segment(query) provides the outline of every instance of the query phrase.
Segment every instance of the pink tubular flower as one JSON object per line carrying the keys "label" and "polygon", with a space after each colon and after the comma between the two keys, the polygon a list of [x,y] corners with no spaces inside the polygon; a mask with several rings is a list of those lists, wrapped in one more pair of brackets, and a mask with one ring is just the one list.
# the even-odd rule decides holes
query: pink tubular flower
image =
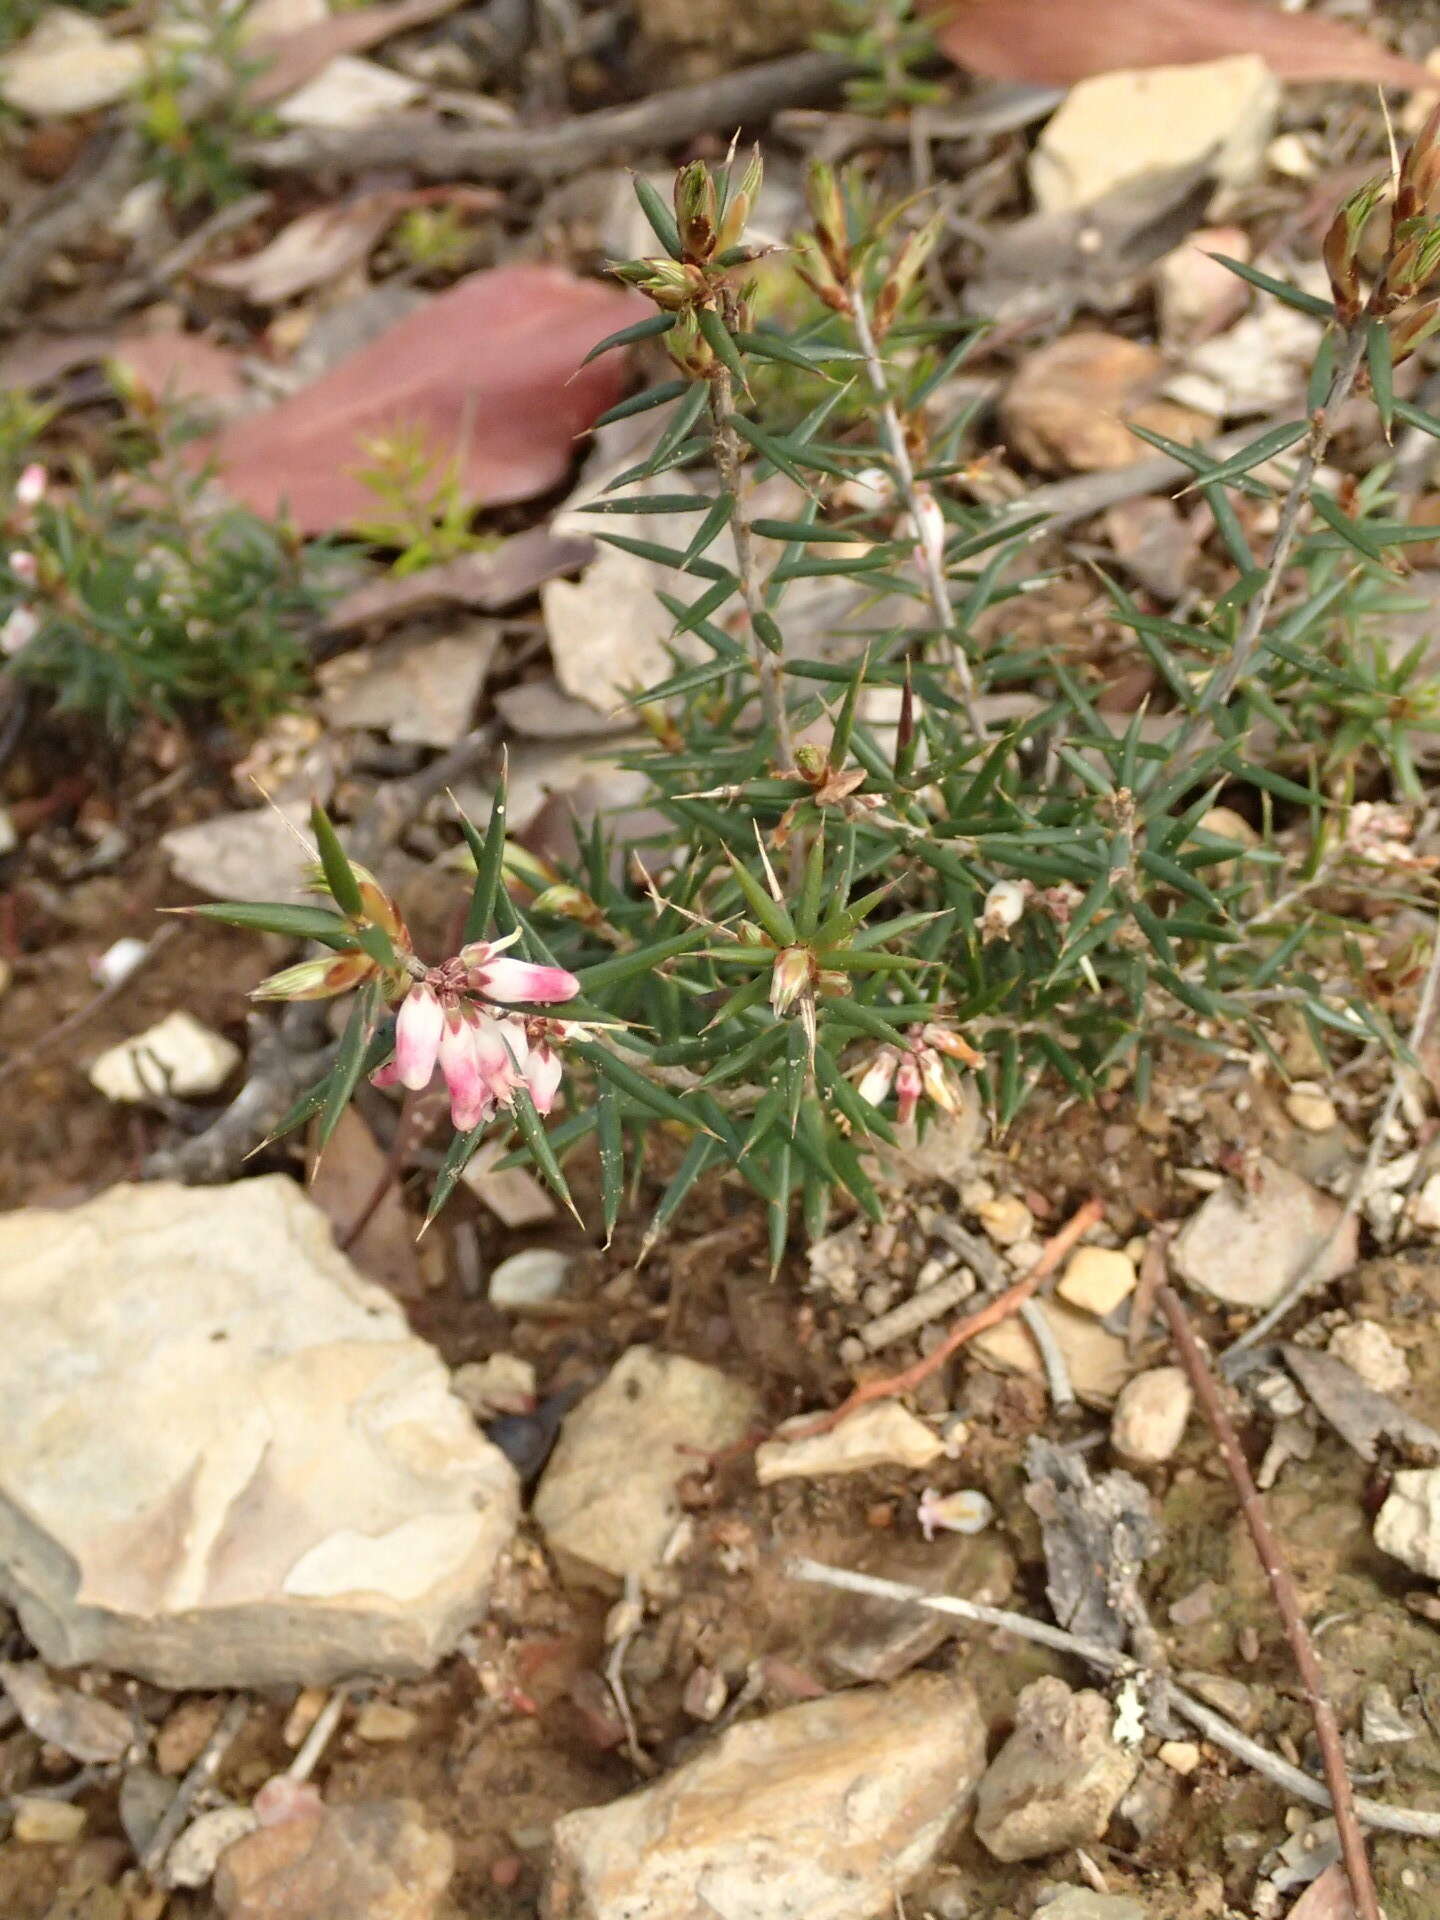
{"label": "pink tubular flower", "polygon": [[529,1049],[523,1023],[513,1018],[498,1019],[482,1013],[477,1018],[476,1046],[480,1072],[490,1098],[498,1105],[509,1101],[515,1090],[523,1084]]}
{"label": "pink tubular flower", "polygon": [[543,1042],[530,1052],[525,1068],[525,1083],[537,1112],[543,1115],[551,1112],[562,1075],[562,1068],[559,1056]]}
{"label": "pink tubular flower", "polygon": [[872,1106],[879,1107],[888,1096],[895,1081],[901,1058],[895,1048],[881,1045],[857,1084],[857,1093]]}
{"label": "pink tubular flower", "polygon": [[44,496],[48,483],[47,469],[41,463],[32,462],[23,469],[16,484],[15,499],[20,506],[28,508],[37,504]]}
{"label": "pink tubular flower", "polygon": [[459,1132],[471,1132],[494,1107],[487,1079],[482,1069],[480,1042],[480,1016],[466,1006],[445,1010],[438,1048],[438,1061],[449,1093],[452,1123]]}
{"label": "pink tubular flower", "polygon": [[920,1065],[914,1053],[907,1051],[899,1061],[895,1079],[898,1118],[902,1126],[912,1121],[921,1095],[924,1089]]}
{"label": "pink tubular flower", "polygon": [[476,942],[463,948],[458,957],[466,970],[466,982],[470,990],[500,1002],[518,1004],[541,1004],[568,1001],[580,992],[580,983],[574,975],[559,967],[533,964],[496,956],[518,936],[513,934],[498,942]]}
{"label": "pink tubular flower", "polygon": [[425,1087],[433,1075],[446,1022],[439,998],[430,987],[422,983],[412,988],[401,1005],[396,1024],[395,1063],[399,1082],[409,1089],[417,1091]]}
{"label": "pink tubular flower", "polygon": [[10,552],[6,557],[8,567],[15,578],[27,585],[34,585],[38,578],[38,563],[35,553],[22,549]]}

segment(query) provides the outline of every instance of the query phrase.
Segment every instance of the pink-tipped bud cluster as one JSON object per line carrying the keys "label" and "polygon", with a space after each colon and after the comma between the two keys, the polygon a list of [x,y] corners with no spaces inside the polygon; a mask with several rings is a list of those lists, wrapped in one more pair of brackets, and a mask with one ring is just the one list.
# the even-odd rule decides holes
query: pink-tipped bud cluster
{"label": "pink-tipped bud cluster", "polygon": [[909,1028],[904,1048],[886,1045],[877,1046],[857,1083],[857,1092],[869,1105],[879,1108],[894,1091],[900,1124],[912,1122],[922,1097],[951,1116],[960,1113],[963,1103],[962,1091],[947,1063],[947,1058],[971,1067],[981,1065],[984,1059],[959,1033],[934,1021]]}
{"label": "pink-tipped bud cluster", "polygon": [[399,1084],[417,1092],[429,1084],[438,1065],[449,1094],[452,1121],[457,1130],[469,1133],[523,1089],[541,1114],[551,1111],[563,1071],[550,1039],[561,1031],[558,1023],[505,1014],[482,1002],[550,1004],[571,1000],[580,990],[576,977],[560,967],[532,965],[500,956],[515,935],[504,941],[473,943],[411,987],[398,1011],[394,1060],[374,1076],[377,1085]]}

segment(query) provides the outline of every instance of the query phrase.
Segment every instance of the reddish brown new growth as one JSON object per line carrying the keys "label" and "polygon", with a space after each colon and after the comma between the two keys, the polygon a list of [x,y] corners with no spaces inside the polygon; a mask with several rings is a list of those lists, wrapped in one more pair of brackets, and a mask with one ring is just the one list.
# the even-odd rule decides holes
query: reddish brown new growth
{"label": "reddish brown new growth", "polygon": [[866,1403],[911,1391],[936,1371],[965,1343],[1008,1317],[1025,1302],[1087,1232],[1104,1217],[1100,1200],[1092,1198],[1046,1243],[1034,1265],[1021,1280],[954,1325],[938,1348],[903,1370],[860,1384],[840,1406],[800,1426],[786,1426],[785,1440],[801,1439],[828,1432]]}
{"label": "reddish brown new growth", "polygon": [[1171,1329],[1177,1353],[1218,1444],[1239,1499],[1256,1552],[1264,1570],[1309,1701],[1357,1920],[1382,1920],[1355,1807],[1338,1725],[1292,1580],[1251,1475],[1240,1441],[1223,1403],[1216,1378],[1201,1349],[1182,1302],[1169,1284],[1159,1286],[1156,1295]]}

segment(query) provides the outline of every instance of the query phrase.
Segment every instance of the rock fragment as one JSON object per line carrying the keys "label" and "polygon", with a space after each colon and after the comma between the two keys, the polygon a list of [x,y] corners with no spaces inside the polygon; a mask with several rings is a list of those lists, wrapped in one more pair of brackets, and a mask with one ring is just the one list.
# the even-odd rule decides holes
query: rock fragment
{"label": "rock fragment", "polygon": [[[1243,1187],[1231,1180],[1210,1194],[1176,1237],[1171,1262],[1183,1279],[1225,1304],[1261,1310],[1273,1303],[1303,1264],[1323,1246],[1343,1212],[1340,1203],[1271,1159],[1260,1158],[1251,1183]],[[1344,1272],[1356,1262],[1358,1224],[1353,1218],[1347,1222],[1315,1278],[1318,1283]]]}
{"label": "rock fragment", "polygon": [[453,1872],[454,1850],[449,1837],[425,1825],[421,1806],[409,1800],[375,1800],[330,1807],[258,1829],[234,1842],[220,1857],[213,1894],[223,1920],[428,1920],[438,1911]]}
{"label": "rock fragment", "polygon": [[1376,1393],[1393,1394],[1402,1392],[1410,1385],[1410,1369],[1405,1355],[1378,1321],[1359,1319],[1346,1322],[1334,1330],[1327,1344],[1327,1351],[1349,1366],[1366,1386]]}
{"label": "rock fragment", "polygon": [[659,1783],[602,1807],[567,1814],[557,1824],[545,1910],[550,1920],[688,1920],[698,1914],[742,1915],[752,1920],[863,1920],[892,1911],[893,1898],[932,1863],[967,1806],[984,1765],[985,1726],[970,1684],[946,1675],[926,1673],[797,1705],[733,1728]]}
{"label": "rock fragment", "polygon": [[1111,1441],[1119,1456],[1140,1465],[1154,1465],[1168,1460],[1179,1446],[1193,1403],[1193,1392],[1181,1367],[1168,1366],[1145,1371],[1127,1383],[1120,1393],[1112,1420]]}
{"label": "rock fragment", "polygon": [[98,1091],[114,1102],[135,1104],[167,1095],[183,1099],[215,1092],[242,1059],[239,1048],[179,1008],[143,1032],[106,1050],[91,1065],[88,1078]]}
{"label": "rock fragment", "polygon": [[1033,1858],[1099,1840],[1138,1769],[1138,1755],[1120,1746],[1111,1735],[1113,1710],[1103,1695],[1089,1690],[1075,1693],[1058,1678],[1046,1676],[1028,1685],[1018,1698],[1015,1729],[987,1770],[977,1792],[975,1831],[995,1858],[1007,1862]]}
{"label": "rock fragment", "polygon": [[783,1427],[777,1437],[756,1448],[756,1476],[762,1487],[788,1477],[812,1478],[865,1471],[875,1467],[893,1465],[915,1470],[927,1466],[944,1454],[944,1444],[932,1429],[893,1399],[858,1409],[830,1430],[807,1437],[786,1438]]}
{"label": "rock fragment", "polygon": [[1415,1572],[1440,1580],[1440,1467],[1398,1471],[1391,1481],[1391,1489],[1375,1521],[1374,1535],[1377,1546]]}
{"label": "rock fragment", "polygon": [[429,1669],[483,1610],[495,1562],[514,1529],[519,1494],[513,1469],[475,1428],[434,1351],[412,1335],[391,1296],[361,1279],[334,1246],[328,1221],[294,1183],[278,1174],[200,1190],[164,1183],[116,1187],[69,1211],[27,1209],[0,1217],[0,1585],[44,1659],[64,1668],[95,1662],[179,1688],[329,1681],[357,1670],[411,1675]]}
{"label": "rock fragment", "polygon": [[1031,164],[1031,184],[1040,208],[1052,211],[1087,206],[1110,191],[1153,174],[1208,163],[1216,178],[1231,185],[1246,185],[1260,174],[1281,97],[1280,85],[1259,55],[1240,55],[1210,62],[1105,73],[1076,84],[1042,131]]}
{"label": "rock fragment", "polygon": [[1072,1256],[1056,1289],[1059,1295],[1070,1304],[1097,1317],[1104,1317],[1132,1293],[1138,1281],[1134,1263],[1125,1251],[1094,1246],[1081,1246]]}
{"label": "rock fragment", "polygon": [[1029,354],[1001,400],[1001,427],[1009,443],[1034,466],[1046,472],[1111,470],[1145,457],[1146,445],[1130,431],[1130,421],[1185,443],[1207,436],[1215,424],[1208,416],[1158,395],[1166,364],[1158,349],[1119,335],[1081,330]]}
{"label": "rock fragment", "polygon": [[647,1574],[658,1565],[681,1514],[675,1486],[707,1456],[737,1444],[751,1428],[758,1408],[751,1391],[713,1368],[644,1346],[627,1350],[604,1381],[568,1414],[534,1500],[534,1514],[552,1549],[575,1578],[604,1585]]}

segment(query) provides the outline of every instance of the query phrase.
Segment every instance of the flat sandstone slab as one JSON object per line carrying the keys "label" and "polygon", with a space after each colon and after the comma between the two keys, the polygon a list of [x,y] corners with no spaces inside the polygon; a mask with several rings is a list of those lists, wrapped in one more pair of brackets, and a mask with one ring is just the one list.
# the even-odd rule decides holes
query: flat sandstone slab
{"label": "flat sandstone slab", "polygon": [[440,1356],[412,1334],[391,1296],[362,1279],[333,1245],[328,1221],[291,1180],[274,1175],[201,1190],[165,1183],[116,1187],[69,1211],[27,1209],[0,1217],[0,1583],[43,1658],[63,1668],[94,1662],[180,1688],[324,1682],[355,1671],[413,1674],[430,1669],[483,1610],[496,1560],[513,1533],[519,1500],[514,1471],[452,1394]]}

